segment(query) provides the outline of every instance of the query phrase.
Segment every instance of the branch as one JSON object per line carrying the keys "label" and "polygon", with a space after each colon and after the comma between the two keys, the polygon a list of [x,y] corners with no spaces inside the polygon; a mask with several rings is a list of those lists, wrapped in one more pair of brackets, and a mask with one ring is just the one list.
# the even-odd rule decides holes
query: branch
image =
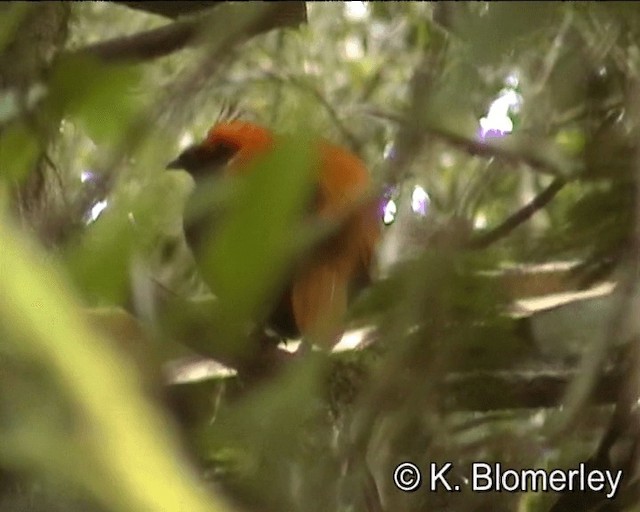
{"label": "branch", "polygon": [[511,215],[495,228],[471,240],[469,244],[469,248],[474,249],[483,249],[508,235],[515,229],[534,215],[538,211],[547,205],[566,184],[565,180],[561,178],[556,178],[550,185],[537,196],[522,208]]}
{"label": "branch", "polygon": [[[183,48],[204,42],[201,36],[215,23],[219,26],[223,26],[227,23],[232,24],[237,11],[219,9],[219,5],[227,2],[214,2],[214,6],[201,15],[184,20],[179,20],[159,28],[129,36],[119,37],[98,43],[67,53],[67,56],[87,55],[109,63],[126,61],[131,62],[141,62],[168,55]],[[242,41],[276,28],[291,27],[306,22],[306,7],[304,2],[272,2],[262,15],[246,27],[239,40]]]}
{"label": "branch", "polygon": [[[541,173],[550,174],[556,177],[552,183],[529,203],[509,217],[493,230],[478,237],[470,242],[468,246],[471,249],[484,249],[500,239],[505,237],[539,210],[546,206],[566,184],[566,179],[562,177],[565,173],[550,162],[533,156],[483,142],[463,137],[453,133],[437,129],[429,128],[426,133],[454,146],[473,156],[495,157],[502,160],[525,164]],[[373,116],[387,119],[399,123],[405,122],[400,116],[376,111],[370,112]]]}
{"label": "branch", "polygon": [[292,75],[283,76],[275,72],[265,69],[261,72],[269,78],[284,83],[292,84],[301,90],[310,93],[322,106],[330,117],[336,127],[347,142],[349,146],[354,152],[358,153],[362,147],[362,143],[346,125],[341,118],[337,111],[334,107],[321,92],[310,83],[302,78]]}
{"label": "branch", "polygon": [[[470,139],[438,128],[429,127],[424,130],[424,135],[428,135],[447,143],[463,151],[472,156],[480,156],[490,158],[497,158],[503,161],[527,165],[532,169],[540,173],[554,176],[557,178],[562,179],[566,172],[547,159],[541,158],[535,155],[527,154],[517,150],[500,146],[495,144]],[[401,124],[405,124],[406,120],[399,115],[378,110],[368,110],[367,113],[371,116]]]}
{"label": "branch", "polygon": [[[445,385],[442,391],[448,409],[454,411],[469,411],[486,412],[500,410],[546,408],[553,408],[561,405],[567,389],[577,374],[575,369],[556,371],[480,371],[451,373],[445,380]],[[370,369],[366,369],[368,359],[362,351],[364,356],[355,361],[353,352],[332,354],[332,369],[328,377],[329,387],[335,391],[330,393],[331,399],[342,406],[349,405],[360,395],[359,391],[367,388]],[[194,400],[202,399],[200,411],[206,411],[211,394],[204,390],[215,390],[220,383],[224,381],[234,386],[239,385],[236,378],[226,373],[215,374],[205,379],[170,383],[167,388],[174,404],[189,404],[190,409],[198,410],[199,406],[193,404]],[[622,382],[621,372],[617,368],[604,373],[597,381],[592,391],[592,405],[611,404],[615,402]],[[295,362],[289,352],[290,363]]]}
{"label": "branch", "polygon": [[[576,376],[575,370],[552,372],[529,372],[525,373],[515,372],[476,372],[465,374],[452,374],[447,380],[447,388],[445,392],[450,394],[448,398],[454,410],[488,411],[506,409],[539,408],[551,408],[561,405],[566,389]],[[621,381],[621,377],[618,371],[610,371],[601,377],[592,390],[592,403],[599,405],[614,403]]]}
{"label": "branch", "polygon": [[225,2],[219,1],[195,1],[191,0],[177,1],[164,1],[116,1],[115,3],[121,4],[133,9],[174,19],[178,18],[179,16],[186,15],[211,8]]}

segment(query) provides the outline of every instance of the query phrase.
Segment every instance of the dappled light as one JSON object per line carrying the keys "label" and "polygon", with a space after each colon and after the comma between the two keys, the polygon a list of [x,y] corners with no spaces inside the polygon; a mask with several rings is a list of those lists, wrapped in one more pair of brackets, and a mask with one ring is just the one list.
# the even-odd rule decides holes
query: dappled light
{"label": "dappled light", "polygon": [[517,92],[518,80],[516,74],[511,74],[506,78],[505,83],[506,87],[499,92],[498,96],[491,104],[485,117],[480,118],[480,131],[479,135],[481,139],[486,139],[494,137],[501,137],[514,131],[514,125],[512,117],[518,113],[521,107],[522,99],[521,95]]}

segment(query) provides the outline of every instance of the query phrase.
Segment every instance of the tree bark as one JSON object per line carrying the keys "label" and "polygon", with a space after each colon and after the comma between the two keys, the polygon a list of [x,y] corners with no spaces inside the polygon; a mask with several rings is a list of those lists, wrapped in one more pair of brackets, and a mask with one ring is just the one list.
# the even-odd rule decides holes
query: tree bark
{"label": "tree bark", "polygon": [[[7,17],[17,20],[14,29],[8,38],[8,43],[0,51],[0,95],[13,94],[17,99],[18,105],[26,105],[28,96],[35,85],[44,83],[50,66],[61,50],[67,38],[70,12],[70,4],[63,2],[46,2],[40,4],[18,3],[5,3],[0,5],[0,17]],[[25,124],[37,134],[40,141],[39,153],[33,168],[21,182],[15,184],[12,194],[13,209],[24,224],[40,234],[42,230],[40,221],[47,208],[47,190],[51,185],[51,180],[48,175],[45,154],[47,142],[57,129],[55,122],[37,118],[32,113],[22,112],[18,119],[11,122]],[[0,137],[8,126],[0,126]]]}

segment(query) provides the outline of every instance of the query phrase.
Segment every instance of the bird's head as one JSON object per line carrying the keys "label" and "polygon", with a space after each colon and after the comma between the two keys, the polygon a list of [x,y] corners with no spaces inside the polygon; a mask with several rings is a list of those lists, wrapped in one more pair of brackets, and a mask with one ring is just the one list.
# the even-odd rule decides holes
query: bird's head
{"label": "bird's head", "polygon": [[167,165],[167,169],[182,169],[187,171],[195,178],[210,176],[226,167],[232,160],[241,164],[245,164],[254,157],[270,148],[273,142],[273,137],[267,129],[254,123],[236,120],[228,122],[219,123],[212,127],[203,141],[187,148],[173,161]]}

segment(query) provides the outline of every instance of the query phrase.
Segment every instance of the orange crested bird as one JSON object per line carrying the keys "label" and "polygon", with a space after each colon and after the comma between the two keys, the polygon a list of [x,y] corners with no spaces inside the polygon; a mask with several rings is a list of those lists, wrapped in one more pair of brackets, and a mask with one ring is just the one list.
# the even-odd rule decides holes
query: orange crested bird
{"label": "orange crested bird", "polygon": [[[343,320],[351,297],[369,283],[375,248],[380,236],[380,230],[377,199],[371,199],[372,182],[365,165],[356,155],[341,147],[320,139],[317,143],[319,158],[314,174],[313,193],[307,207],[308,214],[324,220],[340,222],[338,229],[299,262],[284,285],[282,295],[276,299],[264,327],[284,338],[312,339],[329,349],[339,341],[343,332]],[[248,168],[253,159],[270,151],[277,145],[278,138],[269,129],[250,122],[235,120],[218,123],[211,128],[203,141],[186,149],[166,168],[186,170],[194,177],[197,188],[202,179],[221,172],[224,176],[239,175]],[[185,224],[185,235],[197,261],[201,226]],[[215,294],[215,282],[212,287]]]}

